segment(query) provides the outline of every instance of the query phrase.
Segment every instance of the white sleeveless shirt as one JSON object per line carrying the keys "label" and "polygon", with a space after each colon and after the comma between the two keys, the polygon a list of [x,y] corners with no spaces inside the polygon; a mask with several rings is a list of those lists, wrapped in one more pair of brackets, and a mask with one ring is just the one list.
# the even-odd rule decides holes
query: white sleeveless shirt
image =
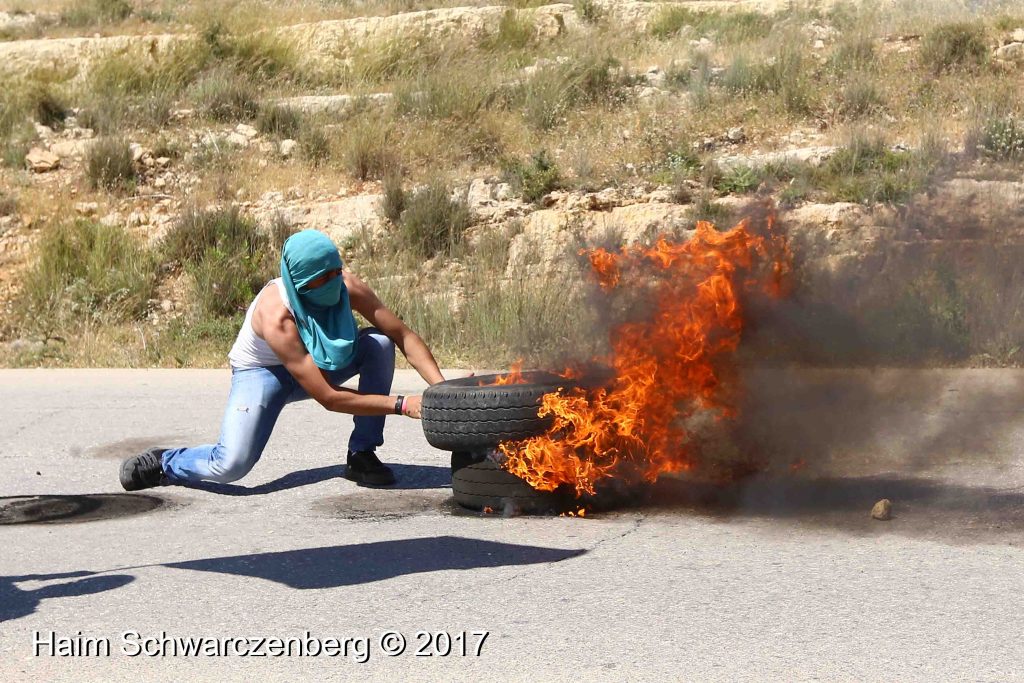
{"label": "white sleeveless shirt", "polygon": [[[247,310],[245,319],[228,357],[231,367],[242,369],[282,365],[282,361],[277,356],[265,340],[256,335],[252,327],[252,320],[253,312],[266,287],[257,294]],[[276,278],[267,283],[276,285],[281,299],[289,312],[294,314],[281,278]]]}

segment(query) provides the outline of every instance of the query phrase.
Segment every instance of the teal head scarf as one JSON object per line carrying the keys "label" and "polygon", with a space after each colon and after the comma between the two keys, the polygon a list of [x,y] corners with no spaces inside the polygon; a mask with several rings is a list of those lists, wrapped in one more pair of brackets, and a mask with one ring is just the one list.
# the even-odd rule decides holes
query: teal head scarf
{"label": "teal head scarf", "polygon": [[315,289],[306,289],[307,284],[329,272],[344,267],[336,246],[326,235],[316,230],[304,230],[289,237],[284,244],[281,261],[281,276],[301,339],[317,366],[325,370],[337,370],[350,364],[355,352],[357,330],[348,295],[341,274]]}

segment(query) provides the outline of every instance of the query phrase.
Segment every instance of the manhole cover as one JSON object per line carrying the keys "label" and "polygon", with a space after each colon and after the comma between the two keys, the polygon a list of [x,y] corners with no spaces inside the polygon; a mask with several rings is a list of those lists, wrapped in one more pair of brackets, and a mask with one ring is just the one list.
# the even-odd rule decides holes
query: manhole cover
{"label": "manhole cover", "polygon": [[159,497],[136,494],[89,494],[87,495],[56,495],[0,497],[0,525],[31,524],[50,524],[92,521],[124,517],[146,513],[163,505],[165,501]]}

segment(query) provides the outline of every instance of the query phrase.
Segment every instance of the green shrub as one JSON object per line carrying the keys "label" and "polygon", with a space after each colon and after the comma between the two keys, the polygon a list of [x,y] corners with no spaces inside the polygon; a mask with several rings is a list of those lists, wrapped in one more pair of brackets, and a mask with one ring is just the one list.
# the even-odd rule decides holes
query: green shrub
{"label": "green shrub", "polygon": [[504,178],[526,201],[537,202],[545,195],[561,186],[560,172],[555,163],[546,150],[541,150],[533,155],[526,161],[514,160],[503,162],[503,172]]}
{"label": "green shrub", "polygon": [[291,108],[273,105],[260,108],[256,121],[256,128],[265,135],[269,135],[284,139],[293,139],[298,136],[302,128],[303,119],[301,115]]}
{"label": "green shrub", "polygon": [[436,181],[413,192],[407,197],[405,209],[401,214],[398,233],[401,244],[404,248],[425,258],[430,258],[438,254],[449,254],[462,243],[465,229],[472,225],[473,217],[465,199],[452,199],[450,188],[443,181]]}
{"label": "green shrub", "polygon": [[16,308],[19,321],[30,331],[59,329],[66,324],[73,325],[87,320],[114,321],[137,319],[145,315],[148,303],[155,293],[157,281],[157,270],[152,255],[122,228],[83,220],[55,224],[46,228],[37,250],[38,259],[22,277],[23,286]]}
{"label": "green shrub", "polygon": [[[200,314],[212,316],[232,316],[245,309],[262,285],[274,275],[281,244],[271,243],[271,237],[252,220],[242,216],[236,207],[204,211],[193,209],[187,210],[164,238],[160,246],[163,259],[185,270],[194,281],[195,301]],[[273,239],[281,239],[280,229]]]}
{"label": "green shrub", "polygon": [[983,152],[990,157],[1001,160],[1019,159],[1024,156],[1024,125],[1014,117],[1001,117],[987,120],[981,130],[979,144]]}
{"label": "green shrub", "polygon": [[740,165],[730,169],[719,178],[715,184],[715,190],[725,194],[744,194],[757,189],[762,181],[762,175],[759,169],[753,167]]}
{"label": "green shrub", "polygon": [[937,74],[950,69],[959,67],[968,68],[982,64],[988,59],[989,49],[984,26],[979,23],[958,22],[939,25],[925,34],[921,44],[920,57],[923,64]]}
{"label": "green shrub", "polygon": [[86,156],[86,176],[90,186],[94,189],[117,190],[129,190],[134,188],[137,178],[137,174],[132,152],[128,142],[120,138],[100,138],[89,146]]}
{"label": "green shrub", "polygon": [[194,95],[206,115],[217,121],[229,122],[253,119],[259,111],[258,97],[255,87],[248,78],[224,69],[219,69],[209,74],[196,84]]}
{"label": "green shrub", "polygon": [[891,150],[881,138],[855,136],[847,145],[839,149],[815,172],[816,184],[824,190],[828,201],[873,202],[892,202],[905,201],[925,187],[930,177],[941,160],[938,156],[938,150],[921,150],[917,152]]}
{"label": "green shrub", "polygon": [[132,15],[133,9],[131,3],[126,0],[78,0],[61,14],[61,22],[66,25],[79,27],[105,23],[114,23],[123,21]]}

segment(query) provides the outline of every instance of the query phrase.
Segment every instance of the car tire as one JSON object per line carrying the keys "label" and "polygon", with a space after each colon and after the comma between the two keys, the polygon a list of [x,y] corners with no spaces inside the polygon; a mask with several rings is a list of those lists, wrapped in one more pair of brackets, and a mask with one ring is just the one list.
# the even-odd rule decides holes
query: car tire
{"label": "car tire", "polygon": [[543,396],[559,389],[575,386],[575,382],[549,373],[532,372],[523,374],[528,383],[501,385],[490,384],[499,376],[469,377],[446,381],[429,387],[422,397],[422,425],[428,443],[436,448],[451,451],[470,451],[490,449],[505,441],[521,440],[544,433],[552,423],[551,417],[538,417],[539,404]]}
{"label": "car tire", "polygon": [[462,507],[504,514],[558,514],[570,508],[573,500],[572,496],[561,491],[539,491],[532,488],[522,479],[502,469],[492,461],[488,459],[461,468],[452,474],[452,488],[455,501]]}

